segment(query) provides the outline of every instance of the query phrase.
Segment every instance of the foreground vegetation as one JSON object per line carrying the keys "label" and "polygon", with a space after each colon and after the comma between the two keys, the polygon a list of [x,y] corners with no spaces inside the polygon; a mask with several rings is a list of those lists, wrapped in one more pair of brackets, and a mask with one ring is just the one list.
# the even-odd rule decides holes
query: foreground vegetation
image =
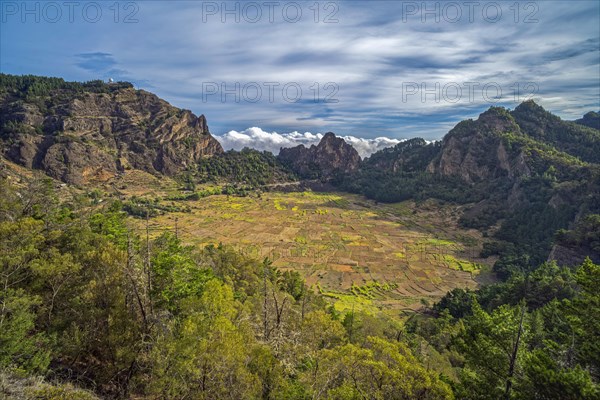
{"label": "foreground vegetation", "polygon": [[[12,375],[47,374],[61,381],[73,381],[104,396],[112,397],[145,396],[152,398],[274,398],[315,398],[356,396],[360,393],[377,393],[380,398],[452,398],[451,389],[436,373],[419,364],[407,344],[391,339],[396,333],[384,334],[390,326],[382,321],[373,335],[363,334],[359,327],[344,326],[344,317],[328,309],[320,297],[308,291],[297,273],[280,273],[266,260],[250,260],[227,247],[219,246],[197,250],[182,245],[171,232],[150,241],[135,235],[127,228],[120,204],[114,203],[103,209],[90,209],[83,201],[60,205],[49,183],[39,183],[17,193],[3,181],[0,202],[0,260],[2,283],[0,326],[0,366]],[[45,393],[36,393],[37,398],[52,398],[52,389]]]}
{"label": "foreground vegetation", "polygon": [[[203,159],[175,178],[122,168],[100,179],[97,187],[84,189],[34,177],[32,169],[40,166],[19,161],[21,168],[0,159],[0,397],[23,399],[165,398],[198,399],[600,399],[600,266],[600,170],[600,134],[595,113],[576,123],[561,120],[529,101],[512,111],[493,107],[474,121],[461,121],[441,143],[413,139],[372,155],[344,175],[320,173],[336,167],[327,163],[314,175],[341,189],[370,197],[374,202],[346,195],[305,193],[266,193],[270,190],[293,190],[320,182],[302,182],[272,154],[248,149]],[[58,106],[93,93],[105,94],[132,87],[129,83],[68,83],[61,79],[0,75],[0,97],[15,105],[5,109],[16,118],[0,125],[3,154],[21,140],[63,135],[60,124],[33,124],[16,109],[53,113]],[[496,279],[476,290],[473,276],[482,279],[480,259],[495,261]],[[475,163],[441,171],[441,156],[457,152]],[[57,158],[57,167],[75,166],[67,159]],[[455,223],[479,231],[467,236]],[[242,253],[228,246],[242,239]],[[136,145],[148,144],[144,134]],[[468,252],[481,249],[480,258]]]}
{"label": "foreground vegetation", "polygon": [[[573,270],[546,263],[527,275],[514,275],[510,281],[477,291],[454,290],[428,314],[416,315],[405,323],[356,310],[336,311],[317,293],[308,290],[298,272],[279,272],[269,261],[246,258],[227,246],[211,246],[201,249],[184,246],[172,232],[153,239],[132,233],[118,201],[97,209],[85,197],[60,203],[49,182],[36,180],[30,186],[16,189],[4,179],[0,193],[0,306],[0,361],[3,395],[12,394],[27,376],[46,376],[50,383],[23,389],[25,398],[93,398],[91,392],[104,397],[231,399],[439,399],[463,398],[576,399],[598,397],[600,310],[600,267],[589,261]],[[385,290],[372,285],[355,291]],[[70,381],[87,392],[67,386]]]}
{"label": "foreground vegetation", "polygon": [[[176,231],[184,243],[202,246],[224,244],[231,245],[247,256],[260,259],[269,257],[277,269],[298,271],[312,288],[319,285],[323,293],[340,311],[360,307],[397,317],[423,307],[422,301],[435,302],[454,288],[476,288],[481,266],[490,260],[477,258],[482,238],[475,233],[461,230],[441,218],[442,212],[451,213],[453,208],[427,204],[440,210],[435,216],[428,215],[411,201],[394,205],[378,204],[356,195],[326,192],[317,193],[309,191],[285,193],[280,192],[252,193],[244,196],[222,195],[222,191],[203,188],[192,194],[169,195],[156,202],[138,202],[139,211],[131,222],[142,234],[146,228],[145,214],[148,207],[152,207],[149,215],[159,207],[180,210],[187,208],[188,212],[179,211],[158,215],[149,221],[150,236],[156,236],[166,231]],[[366,287],[372,285],[387,286],[386,290],[371,291],[367,296],[352,287]],[[209,191],[215,194],[193,200],[188,198],[192,195]],[[131,214],[128,200],[125,209]]]}

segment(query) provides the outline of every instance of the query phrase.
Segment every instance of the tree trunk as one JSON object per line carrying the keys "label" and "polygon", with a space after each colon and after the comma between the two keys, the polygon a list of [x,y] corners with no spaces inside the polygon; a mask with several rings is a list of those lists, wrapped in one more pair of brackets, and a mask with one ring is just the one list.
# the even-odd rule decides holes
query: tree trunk
{"label": "tree trunk", "polygon": [[512,379],[514,375],[514,371],[516,366],[516,361],[522,333],[524,317],[526,308],[525,301],[522,301],[521,308],[521,314],[518,331],[510,361],[509,370],[508,376],[506,381],[505,400],[510,400],[510,393],[512,386]]}

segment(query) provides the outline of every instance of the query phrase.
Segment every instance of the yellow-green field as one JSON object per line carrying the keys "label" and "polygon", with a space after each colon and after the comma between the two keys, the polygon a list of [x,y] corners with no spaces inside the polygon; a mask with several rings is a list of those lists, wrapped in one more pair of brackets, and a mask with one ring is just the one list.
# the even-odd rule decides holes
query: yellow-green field
{"label": "yellow-green field", "polygon": [[[202,246],[221,243],[230,244],[249,256],[261,259],[268,256],[280,270],[290,269],[301,272],[310,286],[330,298],[338,310],[354,310],[381,311],[395,315],[420,308],[425,303],[431,303],[455,287],[472,288],[477,287],[476,276],[487,268],[479,259],[472,257],[478,254],[481,238],[476,231],[462,231],[456,228],[457,208],[428,203],[417,206],[411,202],[388,205],[375,203],[359,196],[337,193],[296,192],[292,193],[268,192],[260,196],[238,197],[219,195],[206,197],[196,201],[162,201],[166,204],[182,205],[192,210],[188,213],[169,213],[151,219],[150,226],[154,235],[177,228],[179,236],[186,243]],[[134,224],[143,229],[145,221],[135,220]],[[133,187],[131,194],[141,195]],[[160,194],[161,190],[154,190],[152,195]]]}

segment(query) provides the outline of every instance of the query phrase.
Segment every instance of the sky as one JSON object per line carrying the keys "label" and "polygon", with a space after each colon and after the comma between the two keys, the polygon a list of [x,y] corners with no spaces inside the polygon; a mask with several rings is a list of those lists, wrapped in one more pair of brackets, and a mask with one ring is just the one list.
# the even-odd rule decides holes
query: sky
{"label": "sky", "polygon": [[277,152],[279,147],[316,143],[325,132],[332,131],[350,141],[363,156],[407,138],[418,137],[437,141],[462,119],[474,118],[492,105],[514,108],[521,102],[531,98],[563,119],[577,119],[589,110],[600,111],[600,1],[453,1],[421,2],[385,0],[297,1],[44,1],[0,1],[0,71],[4,73],[55,76],[78,81],[98,79],[132,82],[138,88],[151,91],[174,105],[207,116],[209,129],[228,148],[252,147]]}

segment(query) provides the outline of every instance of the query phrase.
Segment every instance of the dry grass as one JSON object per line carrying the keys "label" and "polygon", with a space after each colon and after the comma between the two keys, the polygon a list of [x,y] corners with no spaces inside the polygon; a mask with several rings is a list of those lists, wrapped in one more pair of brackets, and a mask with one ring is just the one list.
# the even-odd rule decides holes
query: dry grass
{"label": "dry grass", "polygon": [[[337,308],[341,310],[359,306],[364,309],[378,310],[397,315],[402,311],[421,308],[423,299],[434,301],[455,287],[472,288],[478,286],[474,279],[483,261],[473,257],[478,252],[481,238],[476,231],[459,230],[456,226],[456,210],[427,203],[419,208],[411,202],[388,205],[377,204],[358,196],[336,193],[279,193],[271,192],[258,197],[244,197],[210,196],[199,200],[184,202],[193,209],[191,213],[172,213],[157,217],[150,222],[155,236],[166,230],[174,230],[176,220],[180,237],[187,243],[202,246],[221,243],[232,245],[248,255],[256,258],[271,257],[278,268],[297,270],[304,275],[308,284],[318,289],[335,302]],[[371,297],[359,296],[353,289],[374,283],[392,289],[378,292]]]}
{"label": "dry grass", "polygon": [[35,399],[44,400],[61,400],[65,399],[80,400],[99,400],[99,398],[92,393],[88,391],[75,387],[70,383],[51,383],[46,381],[41,377],[23,377],[18,374],[5,371],[0,371],[0,399],[25,400],[31,400]]}
{"label": "dry grass", "polygon": [[[196,201],[183,201],[163,200],[161,204],[173,204],[192,208],[190,213],[169,213],[152,219],[150,223],[152,235],[157,236],[167,230],[174,231],[177,224],[180,237],[187,243],[200,246],[223,243],[232,245],[249,256],[256,258],[270,257],[281,270],[289,269],[301,272],[309,285],[320,290],[331,299],[339,310],[360,306],[366,309],[397,315],[404,311],[420,309],[424,300],[431,303],[455,287],[472,288],[477,286],[476,278],[480,281],[490,280],[489,274],[478,274],[489,269],[485,264],[495,261],[477,259],[483,237],[475,230],[458,229],[456,222],[462,210],[456,206],[441,206],[432,200],[417,206],[413,201],[388,205],[375,203],[359,196],[340,193],[317,193],[311,192],[289,193],[269,192],[261,196],[239,197],[216,195],[202,198]],[[153,199],[163,199],[179,194],[179,183],[169,178],[160,179],[141,171],[129,171],[122,176],[100,187],[103,193],[113,193],[124,199],[135,196]],[[394,289],[377,292],[374,296],[361,296],[353,289],[374,283]],[[15,180],[22,179],[27,180],[26,172],[11,164],[10,168]],[[144,231],[146,222],[131,218],[132,225]]]}

